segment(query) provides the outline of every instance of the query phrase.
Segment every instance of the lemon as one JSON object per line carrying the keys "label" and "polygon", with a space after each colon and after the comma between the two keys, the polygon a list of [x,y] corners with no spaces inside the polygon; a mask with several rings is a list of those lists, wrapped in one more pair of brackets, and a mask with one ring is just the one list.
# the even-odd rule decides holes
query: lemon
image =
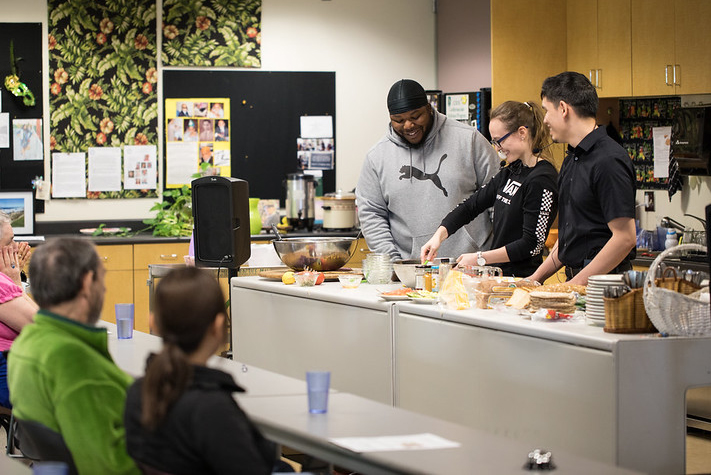
{"label": "lemon", "polygon": [[288,271],[283,274],[281,279],[283,283],[288,285],[296,283],[295,282],[294,272],[290,271]]}

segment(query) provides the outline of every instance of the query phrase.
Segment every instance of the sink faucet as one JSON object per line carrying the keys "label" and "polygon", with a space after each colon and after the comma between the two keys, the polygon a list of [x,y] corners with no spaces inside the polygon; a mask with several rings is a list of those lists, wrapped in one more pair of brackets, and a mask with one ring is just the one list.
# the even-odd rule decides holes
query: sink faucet
{"label": "sink faucet", "polygon": [[702,223],[704,227],[704,230],[706,230],[706,226],[707,226],[706,220],[690,214],[684,214],[684,216],[692,217],[692,218],[696,219]]}

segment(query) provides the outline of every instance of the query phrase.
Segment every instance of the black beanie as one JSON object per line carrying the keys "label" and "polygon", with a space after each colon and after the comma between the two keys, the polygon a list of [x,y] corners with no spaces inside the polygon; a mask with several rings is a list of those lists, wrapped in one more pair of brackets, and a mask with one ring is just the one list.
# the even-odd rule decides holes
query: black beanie
{"label": "black beanie", "polygon": [[391,115],[398,114],[413,110],[419,108],[428,104],[427,96],[423,87],[415,81],[410,79],[402,79],[394,84],[390,89],[387,99],[388,110]]}

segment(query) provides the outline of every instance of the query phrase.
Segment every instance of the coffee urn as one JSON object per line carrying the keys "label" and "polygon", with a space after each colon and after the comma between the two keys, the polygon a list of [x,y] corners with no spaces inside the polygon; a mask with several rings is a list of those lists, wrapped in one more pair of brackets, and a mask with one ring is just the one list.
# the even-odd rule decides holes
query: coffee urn
{"label": "coffee urn", "polygon": [[302,173],[289,173],[285,181],[286,193],[286,215],[288,224],[295,229],[306,229],[312,232],[314,223],[314,215],[316,180],[313,176]]}

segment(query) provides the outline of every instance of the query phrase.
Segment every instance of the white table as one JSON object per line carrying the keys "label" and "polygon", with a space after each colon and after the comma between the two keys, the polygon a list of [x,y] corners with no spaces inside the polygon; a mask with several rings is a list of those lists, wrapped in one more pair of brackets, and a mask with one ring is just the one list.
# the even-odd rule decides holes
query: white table
{"label": "white table", "polygon": [[[443,475],[476,473],[489,474],[521,474],[529,452],[537,447],[424,415],[411,412],[347,393],[339,393],[330,395],[328,414],[308,414],[306,396],[281,396],[270,398],[240,398],[240,404],[261,429],[267,437],[347,468],[371,475],[384,474],[414,474]],[[373,452],[358,454],[329,442],[332,437],[373,437],[391,435],[408,435],[430,433],[461,444],[459,447],[446,449]],[[638,473],[566,453],[553,450],[553,460],[557,468],[553,473],[568,474],[615,474]]]}
{"label": "white table", "polygon": [[[216,368],[231,374],[237,383],[246,389],[245,395],[249,397],[284,395],[303,395],[307,393],[305,381],[261,369],[253,366],[215,356],[208,361],[208,366]],[[162,340],[157,336],[137,331],[133,331],[133,338],[117,340],[115,324],[102,321],[100,325],[105,327],[109,330],[108,346],[113,359],[120,368],[133,377],[141,377],[144,373],[146,360],[150,353],[157,353],[162,347]]]}
{"label": "white table", "polygon": [[[210,362],[210,366],[217,367],[234,375],[248,392],[235,395],[239,404],[267,437],[276,442],[305,452],[335,464],[370,474],[424,473],[431,474],[469,473],[474,469],[487,473],[520,473],[528,454],[534,447],[424,415],[417,414],[354,395],[332,390],[329,396],[329,410],[327,414],[309,415],[305,383],[299,380],[215,356]],[[462,444],[458,448],[418,451],[403,451],[356,453],[337,446],[330,441],[330,437],[401,435],[431,433]],[[136,377],[143,373],[143,363],[150,352],[158,351],[162,345],[159,337],[135,331],[132,339],[120,340],[116,338],[115,325],[101,322],[109,331],[109,349],[115,362],[125,371]],[[586,474],[627,474],[632,472],[558,451],[554,451],[554,462],[558,467],[557,473]]]}
{"label": "white table", "polygon": [[[649,473],[683,473],[685,469],[685,392],[688,388],[711,385],[711,338],[659,338],[655,336],[610,334],[584,323],[552,323],[527,321],[516,315],[489,310],[474,309],[459,311],[410,303],[386,303],[379,300],[374,287],[364,284],[354,291],[342,290],[337,282],[310,288],[300,288],[253,277],[240,277],[231,280],[232,301],[241,305],[233,311],[234,350],[236,358],[269,370],[296,376],[297,371],[323,360],[329,364],[334,388],[393,405],[506,437]],[[337,342],[347,335],[350,359],[343,359]],[[374,386],[386,387],[391,380],[392,393],[373,398]],[[391,368],[390,381],[386,374],[369,375],[368,368]],[[295,341],[284,342],[290,335]]]}

